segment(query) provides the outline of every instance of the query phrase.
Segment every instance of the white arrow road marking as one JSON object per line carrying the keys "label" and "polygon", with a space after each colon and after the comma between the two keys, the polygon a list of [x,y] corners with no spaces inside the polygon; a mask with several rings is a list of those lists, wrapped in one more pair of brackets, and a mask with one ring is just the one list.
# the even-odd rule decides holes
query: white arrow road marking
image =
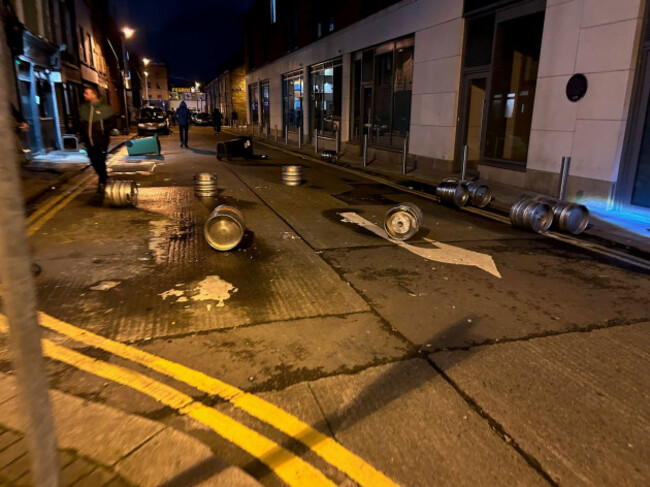
{"label": "white arrow road marking", "polygon": [[370,231],[378,236],[428,260],[444,263],[460,265],[474,266],[498,278],[502,277],[490,255],[475,252],[442,243],[425,238],[425,241],[432,244],[436,248],[424,248],[411,245],[404,242],[391,239],[385,231],[381,228],[353,212],[345,212],[339,214],[343,217],[342,222],[354,223]]}

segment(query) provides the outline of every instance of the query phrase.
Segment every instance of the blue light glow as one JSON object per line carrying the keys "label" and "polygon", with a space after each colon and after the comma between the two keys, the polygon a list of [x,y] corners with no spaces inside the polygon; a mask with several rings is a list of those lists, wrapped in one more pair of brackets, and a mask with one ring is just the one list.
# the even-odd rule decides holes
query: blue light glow
{"label": "blue light glow", "polygon": [[646,209],[641,207],[626,205],[621,208],[612,209],[608,201],[599,199],[581,199],[579,203],[585,205],[589,210],[592,217],[623,229],[629,232],[646,238],[650,237],[650,208]]}

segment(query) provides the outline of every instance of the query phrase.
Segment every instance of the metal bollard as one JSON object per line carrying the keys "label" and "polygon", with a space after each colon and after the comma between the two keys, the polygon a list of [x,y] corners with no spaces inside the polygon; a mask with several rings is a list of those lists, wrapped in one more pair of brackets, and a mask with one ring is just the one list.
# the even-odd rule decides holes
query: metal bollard
{"label": "metal bollard", "polygon": [[461,181],[465,181],[467,167],[468,159],[468,145],[464,145],[463,152],[461,167],[460,179]]}
{"label": "metal bollard", "polygon": [[335,151],[338,155],[340,152],[340,133],[338,129],[335,132]]}
{"label": "metal bollard", "polygon": [[409,132],[407,130],[405,137],[403,145],[402,166],[402,174],[406,174],[407,163],[407,159],[408,143]]}
{"label": "metal bollard", "polygon": [[364,134],[363,145],[363,166],[366,167],[367,165],[367,149],[368,135],[366,134]]}
{"label": "metal bollard", "polygon": [[570,167],[571,157],[566,156],[562,158],[562,162],[561,166],[560,179],[558,189],[558,200],[565,200],[566,189],[568,178],[569,171]]}
{"label": "metal bollard", "polygon": [[315,152],[317,155],[319,151],[318,144],[318,129],[315,129],[314,132],[314,142]]}
{"label": "metal bollard", "polygon": [[284,133],[285,139],[285,145],[288,145],[288,126],[286,126],[284,127],[285,135]]}
{"label": "metal bollard", "polygon": [[278,140],[278,130],[277,123],[274,127],[275,131],[275,139],[274,139],[277,144]]}
{"label": "metal bollard", "polygon": [[298,148],[301,149],[302,147],[302,127],[301,125],[298,129]]}

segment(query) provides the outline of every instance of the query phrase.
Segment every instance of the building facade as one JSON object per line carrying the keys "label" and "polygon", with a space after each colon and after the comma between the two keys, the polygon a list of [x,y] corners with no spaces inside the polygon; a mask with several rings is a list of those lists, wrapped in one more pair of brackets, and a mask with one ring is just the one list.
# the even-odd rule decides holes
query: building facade
{"label": "building facade", "polygon": [[248,121],[247,114],[246,68],[241,59],[237,58],[235,62],[227,64],[227,68],[222,71],[216,78],[206,85],[206,100],[209,112],[219,108],[224,117],[224,123],[228,125],[233,125],[233,111],[236,115],[234,120],[237,124],[246,125]]}
{"label": "building facade", "polygon": [[84,0],[16,0],[11,2],[15,15],[16,26],[21,32],[20,40],[12,49],[17,86],[16,106],[30,126],[22,141],[24,151],[36,154],[62,148],[62,134],[76,133],[80,106],[84,86],[94,86],[113,106],[117,114],[122,112],[124,106],[117,94],[122,88],[118,64],[109,66],[106,31],[109,27],[108,7],[106,1],[98,0],[92,3]]}
{"label": "building facade", "polygon": [[309,140],[317,129],[326,140],[338,133],[349,150],[357,150],[365,135],[376,156],[400,163],[399,153],[408,137],[408,153],[420,166],[447,171],[457,171],[466,145],[470,170],[484,178],[550,194],[556,193],[562,157],[572,157],[566,198],[599,200],[650,207],[650,135],[645,138],[650,82],[647,58],[650,46],[645,0],[428,0],[328,2],[327,7],[289,0],[257,1],[247,19],[246,34],[248,113],[254,124],[286,127],[294,140],[299,130]]}
{"label": "building facade", "polygon": [[143,81],[146,83],[143,95],[143,103],[152,106],[156,106],[165,109],[169,109],[169,73],[167,64],[162,62],[150,62],[143,66]]}

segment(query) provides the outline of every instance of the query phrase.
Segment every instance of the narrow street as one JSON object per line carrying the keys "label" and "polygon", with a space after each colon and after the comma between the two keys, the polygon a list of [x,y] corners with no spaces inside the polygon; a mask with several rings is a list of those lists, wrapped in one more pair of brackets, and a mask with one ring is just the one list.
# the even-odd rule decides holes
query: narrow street
{"label": "narrow street", "polygon": [[[213,128],[191,127],[188,149],[179,147],[177,133],[162,139],[162,157],[127,158],[125,147],[109,161],[110,178],[135,180],[140,187],[137,208],[110,208],[96,192],[90,168],[66,184],[84,189],[57,212],[33,213],[49,206],[46,198],[29,207],[32,252],[43,273],[36,279],[44,337],[52,343],[47,363],[51,387],[63,393],[159,422],[196,438],[226,463],[238,466],[266,486],[290,485],[289,465],[307,463],[303,486],[322,476],[337,485],[379,485],[383,478],[405,486],[454,485],[642,485],[650,476],[650,417],[648,408],[650,341],[649,274],[575,247],[410,195],[357,175],[254,142],[255,152],[269,159],[217,161]],[[240,247],[226,253],[211,249],[203,237],[203,226],[213,206],[194,197],[193,178],[198,172],[216,173],[220,193],[215,203],[232,205],[243,211],[247,229]],[[417,204],[425,216],[416,237],[400,245],[371,232],[370,223],[382,228],[387,210],[405,200]],[[292,187],[282,185],[281,166],[301,164],[303,185]],[[0,372],[11,373],[5,332],[0,328]],[[330,436],[347,453],[331,454],[322,447]],[[235,420],[228,428],[199,409]],[[265,409],[268,402],[283,410]],[[265,450],[268,440],[277,451]]]}

